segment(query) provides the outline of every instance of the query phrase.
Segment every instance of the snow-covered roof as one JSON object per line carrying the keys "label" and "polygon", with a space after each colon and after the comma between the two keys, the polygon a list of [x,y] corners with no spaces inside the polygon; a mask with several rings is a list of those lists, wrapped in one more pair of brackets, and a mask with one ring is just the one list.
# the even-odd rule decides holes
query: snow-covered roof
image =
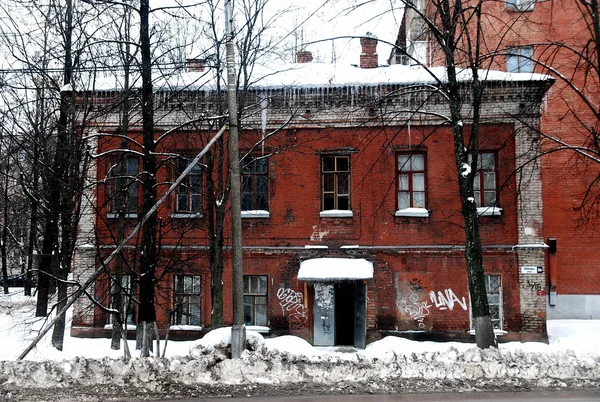
{"label": "snow-covered roof", "polygon": [[306,260],[301,262],[298,277],[299,280],[313,281],[324,280],[354,280],[371,279],[373,276],[373,263],[363,259],[336,258],[317,258]]}
{"label": "snow-covered roof", "polygon": [[[427,68],[416,66],[393,65],[374,68],[361,68],[357,66],[342,64],[310,63],[279,65],[255,66],[252,76],[251,89],[261,90],[293,88],[320,88],[387,85],[435,84],[446,81],[446,71],[444,67],[435,67]],[[204,72],[183,72],[162,78],[157,78],[154,83],[154,90],[213,90],[215,86],[215,78],[210,69]],[[494,70],[479,70],[479,76],[481,81],[507,82],[547,81],[552,79],[548,75],[528,73],[511,73]],[[96,90],[117,91],[121,89],[120,80],[113,78],[105,78],[97,81]],[[472,74],[470,70],[466,69],[458,72],[458,79],[463,82],[468,82],[472,80]]]}

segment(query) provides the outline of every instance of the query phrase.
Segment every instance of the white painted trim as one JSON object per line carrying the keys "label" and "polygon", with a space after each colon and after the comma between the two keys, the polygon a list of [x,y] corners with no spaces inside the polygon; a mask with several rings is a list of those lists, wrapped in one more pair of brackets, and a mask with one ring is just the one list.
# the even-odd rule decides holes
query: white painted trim
{"label": "white painted trim", "polygon": [[[124,215],[124,218],[130,219],[133,218],[138,218],[138,214],[136,213],[129,213]],[[108,219],[114,219],[119,218],[119,214],[113,213],[108,213],[107,216]]]}
{"label": "white painted trim", "polygon": [[[127,330],[130,331],[136,330],[136,325],[132,324],[127,324]],[[106,324],[103,329],[107,330],[111,330],[113,325],[111,324]]]}
{"label": "white painted trim", "polygon": [[267,334],[270,333],[270,328],[265,326],[259,326],[249,325],[251,326],[246,326],[246,329],[250,331],[258,332],[259,333],[263,333]]}
{"label": "white painted trim", "polygon": [[[494,329],[494,334],[497,336],[502,336],[508,334],[508,332],[504,330]],[[475,330],[470,330],[468,331],[467,332],[471,335],[476,335]]]}
{"label": "white painted trim", "polygon": [[320,213],[320,217],[323,218],[348,218],[353,217],[353,211],[349,210],[328,210],[326,211],[321,211]]}
{"label": "white painted trim", "polygon": [[199,331],[203,330],[203,327],[202,326],[190,325],[171,325],[168,330],[188,331]]}
{"label": "white painted trim", "polygon": [[503,210],[502,208],[489,206],[491,207],[477,207],[477,212],[478,216],[499,216],[502,214]]}
{"label": "white painted trim", "polygon": [[416,217],[425,218],[429,217],[430,213],[429,209],[423,208],[404,208],[406,209],[397,210],[394,215],[394,216],[399,217]]}
{"label": "white painted trim", "polygon": [[259,210],[250,210],[246,211],[241,211],[241,217],[244,218],[270,218],[270,213],[269,211]]}
{"label": "white painted trim", "polygon": [[201,213],[185,213],[179,212],[177,213],[173,213],[169,216],[174,219],[188,219],[203,218],[203,214]]}

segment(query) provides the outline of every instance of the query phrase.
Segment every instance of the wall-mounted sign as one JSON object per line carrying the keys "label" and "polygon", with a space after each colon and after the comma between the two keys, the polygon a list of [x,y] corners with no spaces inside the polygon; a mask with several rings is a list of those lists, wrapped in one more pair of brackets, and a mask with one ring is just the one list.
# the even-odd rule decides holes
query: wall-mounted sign
{"label": "wall-mounted sign", "polygon": [[521,265],[520,270],[522,274],[536,274],[543,273],[544,271],[543,267],[539,266],[522,266]]}

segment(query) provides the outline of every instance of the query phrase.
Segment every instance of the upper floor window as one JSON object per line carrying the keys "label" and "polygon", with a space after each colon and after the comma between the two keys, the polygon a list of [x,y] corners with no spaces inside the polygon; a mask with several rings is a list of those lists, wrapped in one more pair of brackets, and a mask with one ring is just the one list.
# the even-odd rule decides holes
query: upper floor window
{"label": "upper floor window", "polygon": [[267,317],[267,276],[263,275],[246,275],[243,277],[244,283],[243,297],[244,299],[244,317],[245,325],[267,326],[268,322]]}
{"label": "upper floor window", "polygon": [[110,209],[112,213],[119,214],[137,214],[138,210],[138,183],[136,177],[138,173],[138,158],[126,157],[117,161],[112,170],[113,184],[111,205]]}
{"label": "upper floor window", "polygon": [[[196,164],[179,185],[177,189],[176,210],[177,213],[199,213],[201,209],[202,172],[200,166]],[[181,175],[192,162],[189,158],[180,157],[177,162],[177,176]]]}
{"label": "upper floor window", "polygon": [[242,183],[242,196],[241,205],[242,211],[268,211],[268,183],[267,158],[261,157],[252,157],[245,161],[241,169]]}
{"label": "upper floor window", "polygon": [[534,10],[535,0],[506,0],[506,4],[508,8],[517,11],[530,11]]}
{"label": "upper floor window", "polygon": [[508,49],[507,61],[507,72],[516,73],[531,73],[534,71],[533,52],[533,47],[529,46],[525,46],[523,47],[516,47]]}
{"label": "upper floor window", "polygon": [[402,154],[398,155],[398,210],[413,208],[426,208],[426,166],[424,153],[413,153],[411,154]]}
{"label": "upper floor window", "polygon": [[201,326],[201,276],[197,275],[175,275],[174,308],[175,313],[174,320],[174,325],[188,325]]}
{"label": "upper floor window", "polygon": [[473,185],[475,202],[478,207],[494,207],[497,203],[497,181],[496,158],[495,153],[480,153],[478,158],[477,167],[475,172]]}
{"label": "upper floor window", "polygon": [[322,211],[331,211],[335,210],[344,211],[351,211],[350,196],[350,157],[337,155],[324,155],[321,159],[322,193]]}

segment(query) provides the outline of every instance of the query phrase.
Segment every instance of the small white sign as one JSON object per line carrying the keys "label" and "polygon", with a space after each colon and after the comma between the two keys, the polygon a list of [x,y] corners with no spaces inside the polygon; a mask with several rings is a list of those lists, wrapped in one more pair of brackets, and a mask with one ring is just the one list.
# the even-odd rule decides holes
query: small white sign
{"label": "small white sign", "polygon": [[524,274],[536,274],[541,272],[539,271],[541,270],[537,269],[542,267],[532,266],[521,266],[521,273]]}

